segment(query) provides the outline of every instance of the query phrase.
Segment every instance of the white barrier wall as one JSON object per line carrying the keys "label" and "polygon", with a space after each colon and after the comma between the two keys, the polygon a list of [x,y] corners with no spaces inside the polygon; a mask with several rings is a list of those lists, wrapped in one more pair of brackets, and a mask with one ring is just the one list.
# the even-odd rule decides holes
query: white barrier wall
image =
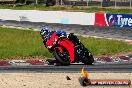
{"label": "white barrier wall", "polygon": [[22,21],[37,22],[55,23],[69,24],[73,24],[88,25],[94,25],[95,19],[95,13],[91,13],[77,12],[72,12],[56,11],[46,11],[30,10],[16,10],[4,9],[0,9],[0,19],[5,20],[11,20]]}

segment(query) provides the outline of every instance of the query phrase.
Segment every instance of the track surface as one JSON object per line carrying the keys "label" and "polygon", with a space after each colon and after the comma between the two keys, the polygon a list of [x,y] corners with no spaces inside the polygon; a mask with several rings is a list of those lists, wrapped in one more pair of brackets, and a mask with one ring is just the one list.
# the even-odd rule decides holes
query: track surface
{"label": "track surface", "polygon": [[43,73],[52,72],[50,73],[55,72],[61,72],[59,73],[68,72],[74,72],[72,73],[76,72],[80,72],[82,67],[84,67],[86,71],[93,72],[121,72],[125,73],[127,72],[131,73],[132,71],[132,62],[127,62],[123,63],[118,63],[112,64],[114,63],[108,64],[102,64],[96,63],[92,65],[87,65],[89,66],[85,65],[77,64],[73,64],[69,66],[52,66],[54,65],[49,66],[39,65],[23,66],[1,66],[0,69],[0,73],[7,72],[19,72],[17,73],[22,72],[41,72]]}
{"label": "track surface", "polygon": [[44,23],[37,23],[31,22],[11,21],[6,21],[0,20],[0,25],[4,25],[16,27],[30,28],[34,28],[37,29],[38,32],[42,27],[46,26],[50,26],[49,27],[53,29],[51,30],[56,30],[61,28],[63,30],[69,33],[74,33],[84,35],[96,36],[106,38],[122,39],[132,40],[132,34],[131,36],[132,31],[131,28],[127,28],[113,27],[97,27],[91,26],[75,25],[68,25],[60,24]]}

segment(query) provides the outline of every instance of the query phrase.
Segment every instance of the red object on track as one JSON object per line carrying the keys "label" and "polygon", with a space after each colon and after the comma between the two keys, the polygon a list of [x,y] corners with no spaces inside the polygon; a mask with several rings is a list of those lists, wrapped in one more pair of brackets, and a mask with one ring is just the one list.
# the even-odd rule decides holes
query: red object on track
{"label": "red object on track", "polygon": [[0,61],[0,66],[7,66],[12,65],[7,61]]}

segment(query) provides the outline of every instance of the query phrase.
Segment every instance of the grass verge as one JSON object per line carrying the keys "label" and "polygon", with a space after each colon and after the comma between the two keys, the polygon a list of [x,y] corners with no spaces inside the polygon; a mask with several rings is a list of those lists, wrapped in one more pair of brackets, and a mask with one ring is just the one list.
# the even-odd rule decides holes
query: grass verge
{"label": "grass verge", "polygon": [[74,7],[70,6],[54,6],[46,7],[45,4],[31,5],[21,5],[23,6],[15,5],[2,5],[1,3],[0,8],[1,9],[11,9],[26,10],[46,10],[51,11],[49,10],[54,11],[58,10],[65,11],[72,11],[87,12],[97,12],[112,13],[117,13],[117,14],[121,13],[119,14],[123,13],[121,14],[127,13],[131,14],[132,13],[132,9],[130,8],[109,8],[95,7],[84,7],[86,8],[78,6],[72,6]]}
{"label": "grass verge", "polygon": [[[23,30],[11,28],[4,28],[0,27],[0,57],[1,59],[15,57],[30,57],[34,56],[45,57],[52,57],[52,54],[50,54],[43,44],[42,41],[41,36],[40,38],[39,32],[28,30]],[[90,38],[92,37],[87,38],[85,37],[79,36],[79,38],[82,42],[93,54],[94,55],[113,55],[115,54],[132,52],[132,43],[131,45],[126,43],[126,42],[119,41],[113,40],[102,39]]]}

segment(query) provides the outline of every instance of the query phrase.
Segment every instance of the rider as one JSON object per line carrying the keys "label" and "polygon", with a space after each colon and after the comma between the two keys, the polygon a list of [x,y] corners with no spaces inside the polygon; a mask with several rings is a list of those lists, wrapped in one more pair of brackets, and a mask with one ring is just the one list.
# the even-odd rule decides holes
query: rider
{"label": "rider", "polygon": [[[43,40],[44,45],[46,46],[46,44],[45,44],[47,40],[51,37],[54,32],[56,32],[56,36],[57,35],[60,37],[66,37],[67,36],[65,31],[58,29],[60,30],[54,31],[50,31],[50,28],[49,27],[45,27],[41,29],[40,34]],[[61,64],[57,62],[59,61],[55,60],[48,59],[45,61],[49,63],[47,64],[53,64],[56,63],[54,64],[59,65]]]}

